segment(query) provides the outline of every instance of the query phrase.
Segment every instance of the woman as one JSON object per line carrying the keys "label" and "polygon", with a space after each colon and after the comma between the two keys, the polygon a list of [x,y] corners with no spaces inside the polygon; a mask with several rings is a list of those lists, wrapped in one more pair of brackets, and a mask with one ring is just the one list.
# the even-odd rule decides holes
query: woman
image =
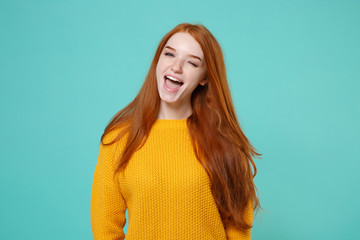
{"label": "woman", "polygon": [[[134,100],[114,116],[102,135],[98,163],[95,170],[91,201],[91,222],[94,239],[124,239],[125,211],[129,211],[129,224],[126,236],[127,240],[144,239],[249,239],[253,218],[253,210],[259,208],[259,204],[253,179],[257,171],[252,157],[259,156],[240,128],[230,95],[221,48],[213,36],[204,26],[184,23],[177,26],[163,37],[158,47],[143,86]],[[251,164],[255,170],[252,174]]]}

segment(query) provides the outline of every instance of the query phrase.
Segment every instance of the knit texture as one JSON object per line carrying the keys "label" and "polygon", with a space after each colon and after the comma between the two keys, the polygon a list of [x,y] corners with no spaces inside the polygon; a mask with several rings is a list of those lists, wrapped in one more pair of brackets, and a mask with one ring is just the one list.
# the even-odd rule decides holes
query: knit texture
{"label": "knit texture", "polygon": [[[120,240],[125,239],[123,228],[126,222],[125,213],[128,208],[129,223],[126,235],[126,240],[188,239],[245,240],[250,239],[250,229],[245,231],[237,229],[232,226],[224,226],[210,189],[210,180],[204,169],[195,156],[188,131],[186,119],[180,120],[157,120],[152,127],[150,134],[144,146],[133,155],[123,173],[116,175],[115,182],[113,178],[114,164],[125,145],[125,137],[112,145],[100,145],[98,161],[94,175],[91,199],[91,224],[94,240]],[[248,206],[246,218],[250,224],[253,220],[252,205]],[[109,142],[117,135],[118,131],[112,131],[105,138],[105,142]]]}

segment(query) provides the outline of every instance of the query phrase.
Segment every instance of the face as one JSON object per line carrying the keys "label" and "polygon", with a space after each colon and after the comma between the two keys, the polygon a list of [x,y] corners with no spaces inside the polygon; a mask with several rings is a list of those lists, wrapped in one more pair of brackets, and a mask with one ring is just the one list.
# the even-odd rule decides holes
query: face
{"label": "face", "polygon": [[198,85],[206,85],[206,80],[204,77],[206,73],[206,66],[203,52],[199,44],[189,33],[180,32],[173,35],[164,46],[156,67],[156,74],[158,90],[161,100],[171,104],[190,104],[191,94]]}

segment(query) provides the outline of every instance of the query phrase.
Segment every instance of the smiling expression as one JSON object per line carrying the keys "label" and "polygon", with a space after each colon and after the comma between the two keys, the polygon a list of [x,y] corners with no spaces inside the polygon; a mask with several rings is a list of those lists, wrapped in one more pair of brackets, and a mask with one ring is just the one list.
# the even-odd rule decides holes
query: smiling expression
{"label": "smiling expression", "polygon": [[191,94],[198,85],[206,85],[206,79],[204,79],[206,71],[206,65],[203,52],[199,44],[189,33],[183,32],[178,32],[171,37],[167,42],[164,47],[159,58],[156,69],[156,76],[159,95],[162,101],[172,104],[190,104]]}

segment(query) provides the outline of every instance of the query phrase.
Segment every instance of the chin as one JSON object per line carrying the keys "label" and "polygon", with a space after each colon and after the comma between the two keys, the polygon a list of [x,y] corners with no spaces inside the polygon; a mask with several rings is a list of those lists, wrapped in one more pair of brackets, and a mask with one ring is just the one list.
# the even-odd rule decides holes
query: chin
{"label": "chin", "polygon": [[159,94],[160,100],[168,103],[173,103],[178,101],[179,100],[178,96],[170,95],[166,94],[166,91],[165,89],[164,91],[165,93],[161,93]]}
{"label": "chin", "polygon": [[168,103],[175,103],[179,100],[177,99],[173,99],[161,98],[160,96],[161,101]]}

